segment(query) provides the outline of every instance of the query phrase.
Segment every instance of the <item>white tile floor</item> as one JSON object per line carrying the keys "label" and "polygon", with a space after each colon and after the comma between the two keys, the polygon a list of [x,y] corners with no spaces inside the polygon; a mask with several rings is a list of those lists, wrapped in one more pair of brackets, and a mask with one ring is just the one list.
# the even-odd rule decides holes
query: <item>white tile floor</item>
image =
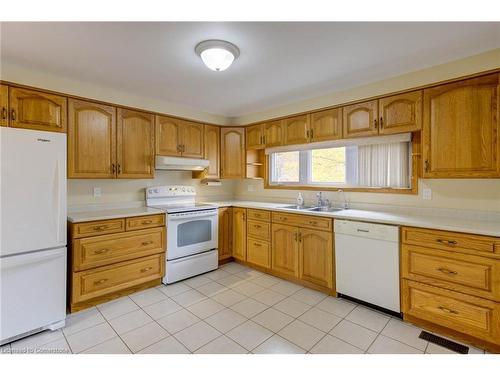
{"label": "white tile floor", "polygon": [[[0,352],[5,353],[191,353],[380,353],[453,353],[448,350],[418,338],[421,329],[405,323],[400,320],[346,300],[338,299],[259,272],[235,263],[229,263],[212,272],[169,286],[161,286],[133,294],[68,316],[66,327],[61,330],[43,332],[1,347]],[[469,353],[473,354],[485,352],[471,347]]]}

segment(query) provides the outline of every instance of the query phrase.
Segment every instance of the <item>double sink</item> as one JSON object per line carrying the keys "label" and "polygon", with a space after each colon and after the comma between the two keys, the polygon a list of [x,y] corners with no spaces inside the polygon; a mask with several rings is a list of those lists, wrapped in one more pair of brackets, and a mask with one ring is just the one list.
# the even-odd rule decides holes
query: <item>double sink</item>
{"label": "double sink", "polygon": [[298,210],[296,211],[313,212],[335,212],[345,210],[342,208],[335,208],[328,206],[302,206],[293,205],[289,206],[286,206],[281,208],[289,209]]}

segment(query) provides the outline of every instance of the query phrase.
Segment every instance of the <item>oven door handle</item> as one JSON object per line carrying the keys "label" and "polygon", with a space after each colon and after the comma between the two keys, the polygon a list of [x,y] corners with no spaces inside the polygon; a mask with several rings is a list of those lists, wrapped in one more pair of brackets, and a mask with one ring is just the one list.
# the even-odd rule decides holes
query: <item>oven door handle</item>
{"label": "oven door handle", "polygon": [[213,217],[217,217],[217,211],[213,212],[211,212],[203,214],[198,214],[190,216],[186,215],[187,216],[176,216],[176,214],[171,214],[167,216],[167,220],[170,221],[178,221],[183,220],[183,221],[196,219],[199,218]]}

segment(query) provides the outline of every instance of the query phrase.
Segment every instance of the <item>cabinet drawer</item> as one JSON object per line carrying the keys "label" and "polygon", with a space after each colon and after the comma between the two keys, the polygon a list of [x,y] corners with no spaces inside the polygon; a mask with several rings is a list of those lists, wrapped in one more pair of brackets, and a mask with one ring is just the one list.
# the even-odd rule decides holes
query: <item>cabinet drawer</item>
{"label": "cabinet drawer", "polygon": [[164,253],[151,256],[135,260],[124,262],[118,264],[81,272],[73,273],[72,299],[72,303],[80,302],[115,292],[161,278],[164,275],[165,265]]}
{"label": "cabinet drawer", "polygon": [[261,222],[252,220],[248,220],[247,223],[247,235],[250,236],[255,237],[262,240],[269,241],[270,239],[270,223]]}
{"label": "cabinet drawer", "polygon": [[163,226],[165,225],[165,214],[159,214],[157,215],[151,215],[134,217],[126,218],[126,231],[141,229],[156,227]]}
{"label": "cabinet drawer", "polygon": [[271,215],[270,211],[259,210],[253,209],[247,209],[247,216],[249,220],[258,220],[265,221],[269,222],[271,219]]}
{"label": "cabinet drawer", "polygon": [[403,313],[462,333],[489,341],[498,343],[500,336],[500,304],[487,300],[407,280],[403,280]]}
{"label": "cabinet drawer", "polygon": [[78,271],[119,262],[149,255],[165,252],[165,228],[153,228],[127,233],[120,233],[80,239],[75,240],[73,244],[73,270]]}
{"label": "cabinet drawer", "polygon": [[108,234],[122,232],[125,230],[125,219],[114,219],[112,220],[107,220],[97,221],[78,223],[73,225],[73,238],[77,238],[95,236],[104,234]]}
{"label": "cabinet drawer", "polygon": [[495,242],[497,242],[497,252],[500,252],[500,239],[493,237],[483,236],[445,231],[415,228],[402,227],[402,242],[407,244],[430,247],[437,249],[449,250],[474,254],[475,253],[481,253],[485,255],[489,254],[493,255],[495,252]]}
{"label": "cabinet drawer", "polygon": [[402,247],[402,277],[409,279],[426,283],[433,285],[500,301],[500,260],[471,255],[450,252],[403,244]]}
{"label": "cabinet drawer", "polygon": [[274,212],[272,214],[272,222],[278,223],[309,228],[332,231],[332,219],[320,217],[303,215],[290,214],[286,213]]}
{"label": "cabinet drawer", "polygon": [[270,246],[269,242],[248,238],[247,241],[247,262],[252,263],[261,267],[270,268]]}

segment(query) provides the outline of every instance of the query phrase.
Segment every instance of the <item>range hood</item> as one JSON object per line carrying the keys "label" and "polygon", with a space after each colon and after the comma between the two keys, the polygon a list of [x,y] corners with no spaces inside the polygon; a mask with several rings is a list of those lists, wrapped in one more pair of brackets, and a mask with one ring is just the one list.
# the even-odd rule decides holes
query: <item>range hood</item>
{"label": "range hood", "polygon": [[155,169],[162,170],[192,171],[201,171],[209,166],[209,160],[205,159],[194,159],[190,158],[176,157],[164,156],[156,155],[155,162]]}

